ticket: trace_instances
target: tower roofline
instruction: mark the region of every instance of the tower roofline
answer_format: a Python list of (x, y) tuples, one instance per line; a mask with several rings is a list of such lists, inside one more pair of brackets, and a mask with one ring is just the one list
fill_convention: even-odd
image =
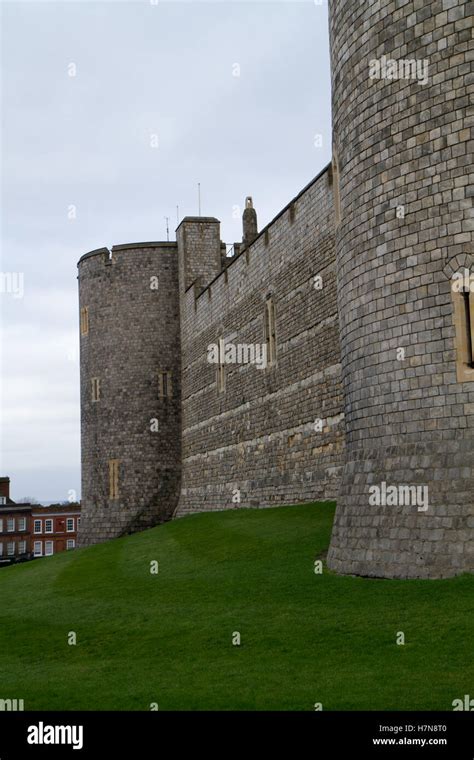
[(183, 223), (187, 222), (191, 222), (214, 223), (220, 224), (220, 220), (214, 217), (202, 216), (185, 216), (178, 225), (176, 231)]
[(105, 254), (110, 257), (113, 252), (121, 250), (156, 247), (157, 248), (175, 248), (177, 245), (176, 241), (153, 241), (149, 242), (144, 242), (121, 244), (115, 245), (110, 249), (106, 247), (95, 249), (82, 255), (78, 262), (78, 266), (83, 260), (96, 255), (103, 255)]
[(176, 247), (177, 245), (176, 241), (155, 241), (151, 242), (147, 242), (131, 243), (114, 245), (111, 250), (113, 252), (119, 250), (123, 250), (139, 248), (146, 248), (155, 247), (159, 248), (164, 247)]

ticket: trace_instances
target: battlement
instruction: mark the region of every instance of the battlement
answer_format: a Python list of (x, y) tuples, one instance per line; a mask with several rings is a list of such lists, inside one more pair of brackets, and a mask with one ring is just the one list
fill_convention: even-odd
[(127, 250), (135, 251), (135, 250), (155, 248), (156, 249), (170, 248), (172, 249), (177, 247), (177, 243), (174, 241), (156, 241), (152, 242), (144, 242), (121, 244), (114, 245), (111, 249), (104, 247), (90, 251), (81, 256), (78, 262), (78, 266), (87, 259), (97, 256), (102, 256), (106, 261), (110, 260), (115, 252)]
[[(196, 294), (196, 300), (204, 296), (211, 287), (222, 277), (228, 277), (232, 266), (243, 255), (249, 256), (249, 252), (257, 250), (256, 246), (258, 242), (263, 240), (265, 248), (269, 245), (270, 236), (275, 225), (287, 214), (292, 215), (296, 214), (298, 202), (306, 193), (321, 177), (327, 173), (329, 187), (332, 187), (332, 165), (328, 164), (295, 196), (277, 213), (270, 222), (259, 231), (254, 239), (249, 244), (233, 244), (238, 246), (238, 252), (234, 255), (225, 258), (225, 265), (207, 285), (202, 286)], [(197, 221), (200, 217), (194, 217), (192, 219)], [(284, 219), (282, 224), (285, 225)]]
[(106, 247), (100, 247), (102, 248), (95, 249), (81, 256), (78, 262), (78, 266), (85, 260), (93, 257), (100, 256), (105, 257), (103, 258), (109, 259), (111, 255), (111, 251)]

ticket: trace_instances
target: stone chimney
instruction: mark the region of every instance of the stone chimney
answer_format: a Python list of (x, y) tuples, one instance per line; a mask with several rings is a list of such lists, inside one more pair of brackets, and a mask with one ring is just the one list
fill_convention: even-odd
[(0, 497), (5, 497), (7, 501), (8, 500), (10, 496), (10, 478), (8, 477), (0, 477)]
[(200, 287), (206, 287), (222, 269), (221, 256), (220, 223), (215, 217), (185, 217), (178, 226), (176, 233), (178, 249), (180, 290), (185, 291), (194, 283)]
[(258, 234), (257, 215), (253, 205), (252, 197), (248, 196), (245, 202), (245, 208), (243, 214), (243, 237), (242, 244), (244, 248), (251, 244), (254, 241)]

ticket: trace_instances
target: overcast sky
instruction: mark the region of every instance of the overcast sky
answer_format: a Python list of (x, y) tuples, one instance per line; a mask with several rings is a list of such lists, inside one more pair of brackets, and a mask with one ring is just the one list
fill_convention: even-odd
[(129, 242), (167, 240), (165, 216), (170, 217), (170, 239), (174, 239), (177, 216), (197, 215), (197, 183), (201, 182), (202, 214), (220, 218), (222, 239), (229, 244), (242, 239), (241, 220), (234, 218), (236, 205), (241, 209), (246, 195), (253, 195), (260, 229), (330, 161), (330, 82), (326, 1), (212, 2), (171, 0), (26, 2), (0, 0), (2, 44), (1, 53), (1, 265), (2, 361), (0, 475), (10, 475), (13, 499), (31, 495), (42, 501), (65, 500), (72, 489), (80, 496), (80, 430), (78, 344), (77, 259), (91, 249)]

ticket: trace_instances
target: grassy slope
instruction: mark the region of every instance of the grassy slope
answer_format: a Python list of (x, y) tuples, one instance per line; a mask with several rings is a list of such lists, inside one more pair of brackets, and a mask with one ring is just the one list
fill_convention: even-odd
[[(334, 506), (327, 504), (260, 510), (243, 510), (191, 516), (128, 538), (0, 570), (1, 698), (24, 698), (26, 709), (149, 709), (150, 702), (158, 702), (160, 709), (272, 709), (311, 710), (314, 702), (323, 702), (323, 709), (451, 709), (451, 700), (474, 692), (472, 642), (474, 576), (438, 581), (394, 581), (341, 577), (326, 572), (321, 576), (313, 574), (314, 559), (327, 548)], [(233, 630), (241, 632), (241, 648), (230, 645)], [(406, 646), (395, 645), (396, 631), (405, 632)], [(68, 631), (77, 632), (77, 646), (67, 646)], [(150, 560), (159, 560), (159, 575), (150, 575)]]

